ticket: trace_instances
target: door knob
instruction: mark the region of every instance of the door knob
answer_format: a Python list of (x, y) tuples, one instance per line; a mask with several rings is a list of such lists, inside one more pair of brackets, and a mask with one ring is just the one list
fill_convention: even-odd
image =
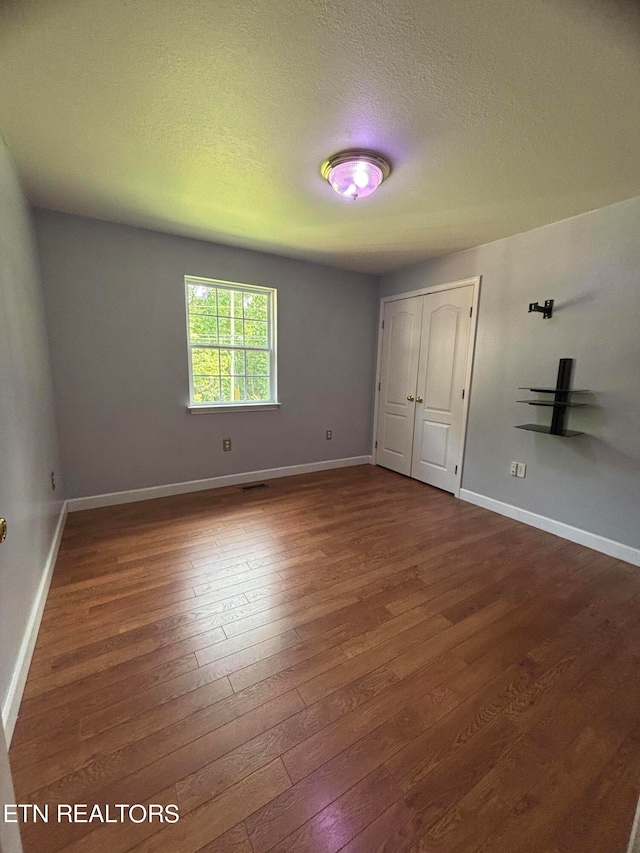
[(415, 398), (414, 397), (413, 395), (408, 395), (407, 398), (408, 401), (413, 402)]
[(418, 396), (417, 398), (416, 396), (416, 402), (421, 403), (423, 402), (423, 398), (422, 396)]
[(4, 518), (0, 518), (0, 543), (4, 542), (6, 538), (7, 532), (7, 523)]

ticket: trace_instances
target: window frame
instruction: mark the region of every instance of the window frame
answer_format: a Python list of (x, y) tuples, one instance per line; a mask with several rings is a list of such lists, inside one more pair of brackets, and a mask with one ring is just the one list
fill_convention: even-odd
[[(277, 289), (275, 288), (188, 275), (184, 275), (184, 298), (186, 327), (189, 388), (189, 403), (186, 409), (192, 414), (202, 414), (218, 412), (259, 411), (275, 410), (279, 408), (277, 374)], [(267, 333), (268, 347), (249, 347), (233, 345), (207, 344), (192, 342), (190, 333), (189, 286), (193, 284), (239, 292), (258, 293), (269, 297), (267, 301)], [(193, 370), (192, 351), (194, 347), (210, 349), (236, 349), (245, 352), (252, 349), (269, 352), (269, 379), (271, 396), (268, 401), (207, 402), (203, 403), (193, 402)]]

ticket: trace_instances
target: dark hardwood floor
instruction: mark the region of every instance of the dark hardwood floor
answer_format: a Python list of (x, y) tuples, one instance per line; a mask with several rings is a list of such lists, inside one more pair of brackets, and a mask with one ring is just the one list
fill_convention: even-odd
[(416, 851), (435, 853), (621, 853), (625, 851), (640, 784), (640, 569), (509, 520), (381, 468), (363, 466), (271, 481), (263, 488), (244, 492), (238, 487), (78, 513), (69, 516), (11, 750), (16, 795), (21, 803), (56, 804), (179, 804), (179, 822), (72, 823), (30, 822), (22, 826), (26, 853), (65, 851), (200, 853), (362, 853)]

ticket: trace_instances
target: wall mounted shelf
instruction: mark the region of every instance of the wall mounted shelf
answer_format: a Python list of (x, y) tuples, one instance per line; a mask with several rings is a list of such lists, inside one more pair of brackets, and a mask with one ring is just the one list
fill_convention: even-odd
[(555, 393), (559, 392), (574, 393), (592, 393), (589, 389), (553, 388), (527, 387), (519, 386), (517, 390), (527, 390), (532, 392), (541, 393)]
[(517, 403), (525, 403), (529, 405), (537, 406), (554, 407), (562, 406), (567, 407), (584, 407), (589, 404), (583, 403), (572, 403), (574, 402), (561, 403), (553, 401), (531, 400), (518, 400)]
[(547, 426), (539, 424), (527, 424), (517, 425), (516, 428), (541, 433), (568, 437), (581, 436), (582, 432), (566, 429), (567, 410), (570, 408), (587, 407), (588, 403), (574, 402), (570, 399), (572, 394), (589, 393), (586, 389), (571, 390), (571, 378), (573, 366), (573, 359), (560, 359), (557, 378), (556, 388), (532, 387), (527, 388), (521, 387), (517, 390), (528, 390), (534, 393), (554, 393), (554, 400), (542, 400), (538, 399), (524, 400), (518, 400), (517, 402), (535, 406), (551, 408), (553, 412), (551, 425)]
[(552, 432), (551, 426), (546, 426), (538, 424), (524, 424), (520, 425), (517, 425), (516, 428), (541, 433), (557, 435), (565, 437), (572, 437), (584, 434), (582, 432), (570, 430), (564, 430), (560, 432)]

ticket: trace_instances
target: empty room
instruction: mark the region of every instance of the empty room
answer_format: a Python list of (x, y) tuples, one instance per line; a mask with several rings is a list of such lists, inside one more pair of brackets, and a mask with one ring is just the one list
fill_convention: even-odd
[(234, 0), (7, 0), (0, 10), (0, 853), (640, 853), (640, 7), (631, 0), (488, 0), (482, 3), (421, 0)]

